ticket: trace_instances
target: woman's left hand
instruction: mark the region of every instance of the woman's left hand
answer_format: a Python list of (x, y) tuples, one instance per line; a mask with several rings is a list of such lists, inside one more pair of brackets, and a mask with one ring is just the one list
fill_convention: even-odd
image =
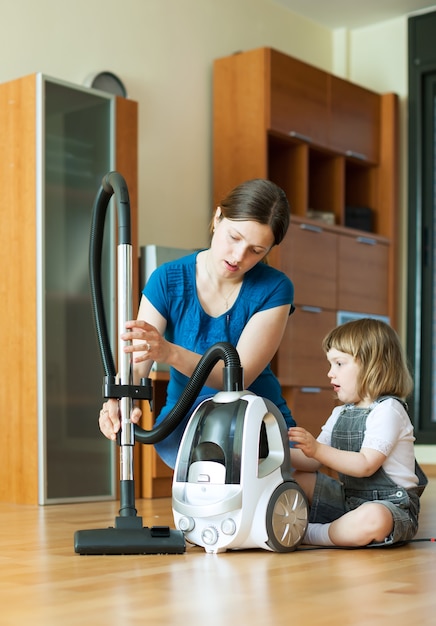
[(154, 326), (142, 320), (138, 319), (126, 322), (126, 327), (127, 331), (121, 335), (121, 339), (129, 343), (124, 348), (124, 352), (129, 353), (135, 353), (134, 362), (139, 363), (150, 360), (163, 363), (168, 362), (171, 345), (160, 333)]

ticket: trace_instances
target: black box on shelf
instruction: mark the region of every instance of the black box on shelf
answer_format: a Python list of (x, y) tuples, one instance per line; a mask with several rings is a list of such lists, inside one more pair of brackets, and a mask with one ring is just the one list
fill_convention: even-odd
[(369, 232), (373, 232), (373, 220), (372, 211), (369, 207), (359, 206), (346, 206), (345, 211), (345, 226)]

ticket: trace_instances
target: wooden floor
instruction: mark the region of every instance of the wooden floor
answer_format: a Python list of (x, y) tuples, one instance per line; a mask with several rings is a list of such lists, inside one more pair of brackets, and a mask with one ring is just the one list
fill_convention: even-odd
[[(106, 502), (39, 507), (0, 504), (0, 625), (5, 626), (27, 625), (31, 626), (170, 625), (209, 626), (236, 625), (355, 626), (372, 625), (418, 626), (436, 624), (436, 542), (419, 541), (394, 549), (341, 550), (337, 549), (302, 549), (284, 554), (253, 550), (212, 555), (197, 547), (190, 547), (182, 555), (80, 556), (74, 552), (74, 534), (76, 530), (111, 527), (118, 512), (118, 502)], [(173, 525), (169, 499), (138, 501), (137, 507), (145, 526)], [(422, 500), (422, 513), (419, 539), (436, 535), (436, 478), (432, 478)]]

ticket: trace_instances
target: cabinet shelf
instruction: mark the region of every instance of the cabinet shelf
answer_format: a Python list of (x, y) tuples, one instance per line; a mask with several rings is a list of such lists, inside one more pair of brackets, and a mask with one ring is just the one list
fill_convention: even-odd
[(268, 177), (283, 188), (289, 200), (292, 213), (306, 218), (308, 210), (331, 213), (334, 215), (335, 225), (346, 225), (346, 206), (369, 208), (373, 215), (373, 225), (376, 233), (380, 227), (377, 219), (377, 170), (375, 166), (352, 155), (345, 155), (324, 147), (310, 144), (300, 139), (269, 131), (268, 136)]

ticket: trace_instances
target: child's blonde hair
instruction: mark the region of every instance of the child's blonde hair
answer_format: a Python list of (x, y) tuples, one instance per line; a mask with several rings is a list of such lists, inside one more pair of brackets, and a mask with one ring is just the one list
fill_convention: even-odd
[(332, 349), (349, 354), (354, 357), (361, 367), (358, 382), (358, 393), (360, 398), (368, 397), (372, 400), (388, 395), (393, 395), (405, 400), (413, 390), (413, 381), (407, 365), (406, 357), (399, 338), (393, 328), (386, 323), (376, 319), (364, 318), (345, 323), (332, 330), (323, 340), (322, 347), (326, 353)]

